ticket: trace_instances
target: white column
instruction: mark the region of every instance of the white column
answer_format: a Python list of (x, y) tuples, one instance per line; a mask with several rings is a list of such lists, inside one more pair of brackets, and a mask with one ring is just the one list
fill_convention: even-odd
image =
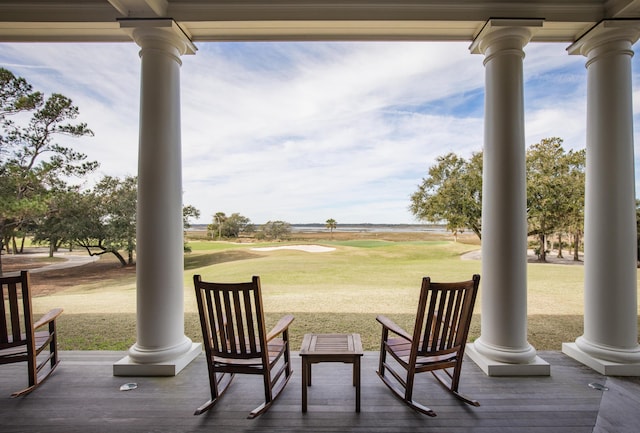
[(141, 70), (140, 123), (138, 166), (137, 246), (137, 341), (129, 350), (129, 356), (114, 365), (114, 375), (175, 375), (201, 352), (200, 345), (192, 342), (184, 333), (183, 236), (180, 107), (180, 56), (195, 48), (171, 20), (126, 23), (132, 27), (132, 36), (140, 48)]
[(585, 205), (585, 235), (584, 334), (573, 343), (562, 344), (564, 352), (604, 374), (617, 375), (640, 375), (640, 347), (638, 343), (638, 327), (635, 191), (631, 61), (633, 54), (632, 45), (640, 35), (640, 21), (605, 21), (592, 30), (569, 48), (569, 54), (581, 54), (587, 57), (587, 150)]
[(527, 342), (527, 234), (523, 70), (524, 47), (531, 38), (533, 29), (541, 25), (540, 20), (491, 20), (471, 46), (472, 52), (485, 54), (486, 78), (482, 221), (481, 337), (469, 346), (468, 355), (489, 375), (550, 375), (549, 365), (536, 356), (536, 350)]

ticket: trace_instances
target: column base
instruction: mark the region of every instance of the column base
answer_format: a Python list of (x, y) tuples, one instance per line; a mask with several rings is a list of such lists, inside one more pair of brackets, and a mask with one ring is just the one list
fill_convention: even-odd
[(133, 361), (130, 356), (126, 356), (113, 365), (113, 376), (175, 376), (181, 371), (198, 356), (202, 353), (202, 343), (192, 343), (190, 349), (185, 353), (176, 358), (156, 363), (140, 363)]
[(493, 360), (479, 353), (476, 349), (473, 344), (468, 344), (465, 349), (465, 353), (486, 375), (491, 376), (550, 376), (550, 365), (537, 355), (533, 360), (526, 363), (507, 363)]
[(640, 376), (640, 363), (618, 363), (597, 358), (594, 357), (581, 350), (576, 343), (562, 343), (562, 352), (568, 356), (584, 364), (603, 375), (610, 376)]

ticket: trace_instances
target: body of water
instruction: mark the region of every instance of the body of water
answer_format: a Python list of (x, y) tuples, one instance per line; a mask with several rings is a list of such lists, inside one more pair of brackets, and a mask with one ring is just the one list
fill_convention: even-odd
[[(402, 224), (397, 225), (393, 224), (338, 224), (336, 228), (332, 231), (337, 232), (408, 232), (424, 232), (443, 233), (447, 231), (445, 226), (437, 225)], [(325, 224), (292, 224), (291, 226), (293, 232), (321, 232), (328, 231)]]
[[(417, 232), (446, 233), (447, 231), (445, 225), (407, 224), (372, 224), (365, 223), (361, 224), (338, 224), (333, 232), (402, 232), (406, 233)], [(290, 224), (293, 232), (307, 233), (324, 232), (329, 231), (325, 224), (321, 223), (315, 223), (311, 224)], [(207, 231), (207, 224), (193, 224), (189, 230), (194, 231)], [(259, 229), (260, 225), (256, 223), (256, 228)]]

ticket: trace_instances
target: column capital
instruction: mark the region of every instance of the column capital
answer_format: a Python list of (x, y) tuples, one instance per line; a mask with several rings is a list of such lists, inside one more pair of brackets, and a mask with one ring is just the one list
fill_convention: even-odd
[(630, 19), (622, 20), (604, 20), (600, 22), (584, 34), (575, 42), (566, 49), (569, 55), (578, 55), (589, 56), (594, 49), (613, 43), (623, 42), (630, 49), (633, 44), (640, 38), (640, 20)]
[(191, 40), (190, 35), (172, 19), (124, 19), (119, 21), (120, 27), (129, 33), (133, 40), (142, 48), (161, 48), (168, 44), (176, 49), (178, 55), (191, 54), (196, 54), (197, 48)]
[[(537, 29), (543, 27), (544, 19), (489, 19), (477, 35), (469, 48), (472, 54), (486, 54), (489, 47), (493, 46), (501, 41), (504, 42), (504, 48), (512, 48), (522, 49), (529, 41)], [(514, 46), (513, 42), (515, 40), (518, 46)]]

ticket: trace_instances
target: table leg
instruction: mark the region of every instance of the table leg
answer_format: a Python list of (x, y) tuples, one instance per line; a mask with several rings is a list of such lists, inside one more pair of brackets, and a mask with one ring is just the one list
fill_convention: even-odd
[(361, 384), (360, 375), (361, 377), (360, 370), (360, 357), (356, 356), (353, 369), (354, 371), (354, 384), (356, 388), (356, 412), (360, 413), (361, 406), (360, 402), (361, 398)]
[(307, 412), (307, 390), (309, 375), (309, 364), (304, 356), (302, 358), (302, 412), (305, 413)]
[(358, 357), (356, 357), (352, 363), (353, 364), (352, 381), (352, 385), (355, 386), (356, 386), (357, 382), (356, 365), (356, 364)]

